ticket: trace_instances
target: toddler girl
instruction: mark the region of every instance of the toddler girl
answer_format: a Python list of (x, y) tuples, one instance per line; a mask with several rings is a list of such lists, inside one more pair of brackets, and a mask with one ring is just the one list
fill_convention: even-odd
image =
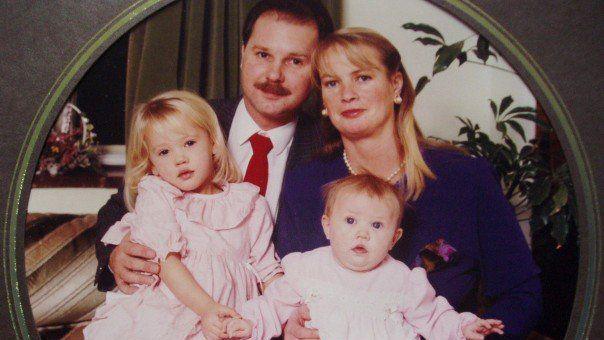
[(328, 184), (324, 190), (326, 206), (322, 221), (325, 234), (330, 241), (330, 246), (303, 253), (291, 253), (281, 260), (285, 275), (267, 289), (263, 296), (245, 303), (241, 312), (245, 319), (225, 319), (228, 335), (256, 339), (269, 339), (280, 334), (282, 325), (288, 318), (292, 310), (302, 304), (307, 304), (310, 311), (312, 327), (317, 327), (321, 340), (340, 339), (418, 339), (420, 335), (428, 339), (482, 339), (486, 334), (495, 333), (502, 334), (503, 324), (498, 320), (483, 320), (470, 313), (456, 313), (444, 297), (436, 296), (423, 268), (410, 269), (401, 262), (393, 259), (388, 253), (404, 232), (399, 227), (404, 204), (398, 189), (371, 175), (354, 175)]
[(271, 241), (272, 225), (268, 203), (259, 193), (258, 187), (247, 183), (238, 183), (241, 176), (226, 147), (215, 113), (203, 99), (192, 93), (184, 91), (169, 91), (136, 108), (129, 135), (125, 182), (125, 201), (131, 212), (108, 230), (102, 241), (108, 244), (119, 244), (123, 237), (129, 233), (132, 240), (152, 248), (161, 267), (159, 277), (154, 286), (140, 286), (134, 294), (126, 295), (119, 292), (107, 292), (105, 304), (99, 307), (91, 323), (84, 330), (84, 337), (94, 339), (197, 339), (225, 337), (223, 318), (240, 316), (231, 308), (241, 308), (244, 302), (258, 295), (258, 284), (265, 282), (281, 272)]

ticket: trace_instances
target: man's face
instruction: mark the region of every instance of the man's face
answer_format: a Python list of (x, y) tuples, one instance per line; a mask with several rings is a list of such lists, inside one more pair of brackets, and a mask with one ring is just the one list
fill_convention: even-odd
[(311, 68), (310, 61), (311, 55), (318, 42), (318, 31), (315, 23), (305, 24), (290, 23), (284, 20), (280, 20), (276, 14), (270, 13), (265, 13), (258, 18), (253, 27), (253, 31), (246, 45), (242, 47), (241, 80), (243, 94), (247, 108), (252, 118), (262, 129), (266, 130), (283, 125), (293, 120), (295, 112), (308, 96), (312, 86), (311, 81)]

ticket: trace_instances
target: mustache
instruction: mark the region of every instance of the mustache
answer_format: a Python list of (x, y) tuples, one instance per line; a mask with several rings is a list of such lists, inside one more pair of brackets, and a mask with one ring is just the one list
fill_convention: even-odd
[(259, 83), (255, 83), (253, 86), (261, 91), (276, 95), (284, 96), (292, 94), (290, 90), (284, 87), (279, 83), (267, 81)]

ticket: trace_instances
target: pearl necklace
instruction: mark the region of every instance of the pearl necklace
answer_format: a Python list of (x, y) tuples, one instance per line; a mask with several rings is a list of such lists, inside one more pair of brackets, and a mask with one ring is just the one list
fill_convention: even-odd
[[(404, 160), (389, 176), (384, 179), (388, 183), (401, 171), (405, 164)], [(343, 159), (346, 166), (349, 172), (353, 175), (359, 174), (355, 171), (354, 171), (349, 162), (347, 155), (345, 151), (343, 151)]]

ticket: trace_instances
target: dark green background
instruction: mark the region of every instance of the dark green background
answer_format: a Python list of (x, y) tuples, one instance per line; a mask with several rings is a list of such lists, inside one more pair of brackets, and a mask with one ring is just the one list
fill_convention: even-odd
[[(24, 281), (23, 254), (23, 227), (33, 172), (43, 141), (63, 102), (85, 72), (111, 43), (145, 17), (171, 1), (95, 1), (89, 0), (67, 1), (23, 1), (0, 2), (0, 34), (2, 46), (0, 50), (0, 86), (2, 118), (0, 122), (0, 174), (0, 210), (2, 225), (0, 300), (0, 338), (28, 337), (26, 328), (19, 328), (18, 315), (24, 315), (31, 332), (33, 328)], [(602, 1), (482, 0), (450, 1), (432, 0), (490, 39), (496, 48), (520, 74), (549, 114), (569, 161), (580, 203), (581, 264), (577, 297), (567, 338), (604, 338), (604, 314), (599, 303), (603, 295), (602, 215), (601, 210), (604, 192), (604, 158), (602, 112), (603, 74), (602, 70), (604, 6)], [(77, 60), (84, 61), (71, 77), (65, 77), (61, 74), (84, 47), (92, 41), (100, 41), (94, 36), (119, 16), (126, 21), (98, 47), (89, 49), (91, 56), (79, 56)], [(518, 58), (518, 46), (507, 46), (493, 29), (497, 24), (527, 52)], [(44, 122), (39, 133), (28, 139), (28, 130), (37, 122)], [(523, 61), (531, 58), (543, 73), (534, 73)], [(19, 154), (30, 143), (35, 143), (31, 156), (24, 158)], [(40, 121), (34, 117), (45, 108), (51, 112), (47, 119)], [(23, 283), (14, 286), (10, 279), (10, 272), (16, 273)], [(134, 5), (140, 14), (129, 18), (127, 9)], [(396, 6), (396, 1), (375, 1), (376, 5)], [(17, 261), (9, 261), (11, 249), (16, 249)], [(55, 86), (57, 81), (66, 81), (59, 92)], [(28, 164), (21, 172), (17, 169), (23, 164)], [(484, 12), (478, 16), (473, 11)]]

